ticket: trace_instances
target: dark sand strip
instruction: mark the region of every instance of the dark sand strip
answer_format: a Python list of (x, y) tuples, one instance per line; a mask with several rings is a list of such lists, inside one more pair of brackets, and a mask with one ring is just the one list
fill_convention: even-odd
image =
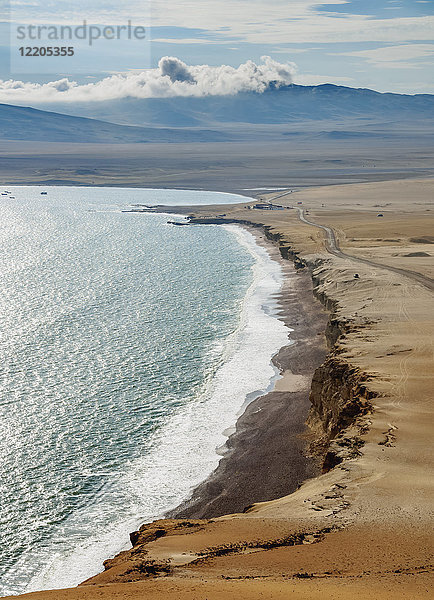
[(277, 383), (277, 388), (284, 391), (273, 391), (251, 402), (237, 422), (235, 433), (229, 437), (227, 444), (228, 450), (211, 476), (195, 489), (190, 499), (170, 513), (170, 517), (183, 518), (208, 518), (241, 511), (255, 502), (271, 500), (292, 493), (305, 480), (319, 474), (319, 466), (312, 457), (307, 456), (306, 418), (310, 407), (309, 394), (313, 372), (324, 360), (327, 352), (324, 333), (328, 316), (313, 295), (311, 278), (308, 272), (294, 270), (292, 263), (281, 258), (278, 248), (256, 230), (251, 230), (261, 245), (265, 245), (272, 258), (281, 262), (285, 275), (284, 283), (279, 297), (280, 316), (288, 327), (294, 330), (290, 336), (291, 344), (282, 348), (273, 360), (285, 378)]

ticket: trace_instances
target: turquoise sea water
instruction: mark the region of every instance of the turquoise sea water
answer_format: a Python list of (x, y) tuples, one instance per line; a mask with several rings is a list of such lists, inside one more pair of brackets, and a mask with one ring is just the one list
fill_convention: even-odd
[(181, 502), (218, 464), (217, 449), (225, 443), (224, 431), (234, 424), (247, 396), (267, 390), (276, 376), (270, 358), (287, 341), (288, 329), (274, 316), (272, 295), (280, 289), (281, 270), (247, 232), (237, 227), (202, 226), (178, 227), (167, 225), (167, 215), (121, 213), (122, 209), (134, 204), (202, 204), (240, 201), (240, 197), (204, 192), (94, 188), (49, 188), (45, 197), (37, 187), (8, 187), (15, 199), (0, 195), (0, 509), (0, 595), (75, 585), (102, 569), (102, 561), (128, 546), (128, 533), (144, 522), (158, 517)]

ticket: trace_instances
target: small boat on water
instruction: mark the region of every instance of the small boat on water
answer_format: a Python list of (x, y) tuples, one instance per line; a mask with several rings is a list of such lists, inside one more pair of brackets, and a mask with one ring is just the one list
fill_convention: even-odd
[(45, 191), (41, 192), (41, 195), (47, 195), (47, 193), (48, 192)]

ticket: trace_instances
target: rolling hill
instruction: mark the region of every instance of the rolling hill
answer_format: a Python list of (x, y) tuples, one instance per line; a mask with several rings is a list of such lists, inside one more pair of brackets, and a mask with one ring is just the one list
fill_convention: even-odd
[(86, 118), (39, 110), (33, 108), (0, 104), (0, 139), (11, 140), (49, 142), (130, 144), (135, 143), (169, 142), (176, 143), (213, 142), (226, 141), (231, 138), (225, 133), (203, 129), (198, 130), (182, 129), (173, 130), (169, 129), (121, 125), (90, 118)]

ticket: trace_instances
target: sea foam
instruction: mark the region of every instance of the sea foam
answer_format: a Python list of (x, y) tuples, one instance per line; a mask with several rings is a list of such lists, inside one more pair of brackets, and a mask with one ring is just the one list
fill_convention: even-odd
[[(97, 497), (66, 520), (58, 534), (69, 538), (79, 531), (77, 545), (70, 553), (60, 546), (57, 554), (47, 557), (46, 568), (31, 579), (26, 592), (74, 586), (101, 571), (103, 560), (129, 547), (129, 533), (143, 523), (162, 517), (165, 512), (175, 507), (190, 495), (192, 489), (207, 477), (216, 467), (220, 458), (216, 451), (227, 439), (224, 432), (233, 427), (247, 397), (251, 399), (270, 390), (276, 377), (276, 369), (270, 361), (274, 354), (288, 342), (289, 329), (275, 315), (276, 301), (272, 298), (280, 289), (282, 282), (282, 271), (280, 265), (270, 257), (265, 248), (257, 244), (253, 235), (237, 226), (225, 226), (237, 239), (239, 243), (254, 259), (253, 280), (241, 304), (238, 325), (235, 331), (222, 343), (214, 345), (209, 351), (221, 357), (213, 375), (204, 384), (200, 394), (175, 413), (153, 437), (150, 453), (131, 462), (122, 477), (101, 489)], [(134, 500), (127, 509), (121, 505), (116, 506), (116, 488), (127, 490)], [(97, 529), (101, 513), (112, 515), (112, 523), (104, 530)]]

